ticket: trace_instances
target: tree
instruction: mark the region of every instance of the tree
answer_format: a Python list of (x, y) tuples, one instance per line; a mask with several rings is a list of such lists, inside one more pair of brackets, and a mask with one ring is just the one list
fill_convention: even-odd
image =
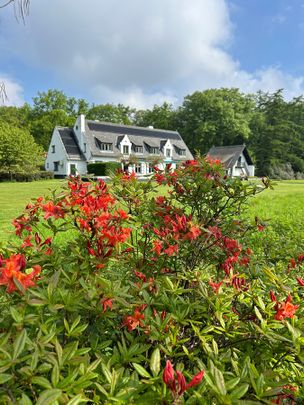
[(168, 130), (175, 130), (176, 120), (176, 112), (171, 104), (164, 102), (162, 106), (154, 105), (153, 110), (140, 110), (135, 112), (134, 121), (135, 125), (146, 127), (152, 124), (156, 128)]
[(39, 167), (43, 161), (43, 150), (35, 142), (33, 138), (28, 131), (0, 122), (0, 175), (6, 176), (10, 179), (12, 179), (16, 176), (21, 175), (30, 175), (39, 172)]
[(110, 104), (105, 104), (101, 105), (94, 105), (88, 110), (87, 114), (87, 118), (93, 120), (105, 121), (120, 124), (130, 125), (132, 122), (132, 115), (134, 114), (134, 110), (121, 104), (116, 105)]
[(220, 89), (212, 89), (201, 92), (197, 91), (191, 95), (186, 96), (182, 105), (177, 112), (177, 127), (192, 152), (197, 150), (203, 153), (207, 152), (211, 146), (215, 145), (219, 146), (226, 145), (240, 144), (247, 140), (250, 134), (249, 122), (254, 106), (253, 100), (251, 96), (240, 93), (238, 89), (233, 88), (229, 89), (224, 88)]

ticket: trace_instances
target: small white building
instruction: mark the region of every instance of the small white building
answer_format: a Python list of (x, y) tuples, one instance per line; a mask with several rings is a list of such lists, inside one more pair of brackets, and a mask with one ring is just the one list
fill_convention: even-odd
[(170, 163), (174, 169), (179, 162), (193, 159), (192, 155), (178, 132), (165, 130), (116, 124), (87, 120), (84, 115), (80, 115), (72, 128), (62, 127), (55, 127), (51, 140), (45, 163), (46, 171), (53, 171), (56, 177), (63, 177), (76, 174), (87, 175), (87, 163), (106, 162), (121, 162), (123, 170), (134, 171), (138, 176), (152, 173), (155, 163), (161, 168)]
[(233, 177), (241, 177), (243, 178), (254, 177), (255, 167), (246, 147), (246, 145), (235, 145), (233, 146), (223, 146), (217, 147), (213, 146), (209, 151), (207, 155), (213, 159), (219, 159), (223, 164), (225, 168), (227, 175)]

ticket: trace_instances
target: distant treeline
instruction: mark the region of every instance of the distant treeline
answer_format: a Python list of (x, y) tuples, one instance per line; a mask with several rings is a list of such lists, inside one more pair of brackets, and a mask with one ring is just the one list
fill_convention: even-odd
[(99, 105), (89, 103), (85, 100), (66, 96), (62, 91), (54, 90), (39, 93), (33, 100), (32, 105), (26, 104), (21, 107), (0, 107), (0, 124), (7, 124), (13, 127), (21, 128), (31, 134), (37, 143), (47, 150), (53, 130), (55, 125), (72, 126), (78, 114), (83, 113), (88, 119), (142, 126), (152, 125), (156, 128), (178, 130), (192, 152), (206, 153), (211, 146), (229, 145), (246, 143), (255, 161), (258, 175), (270, 175), (274, 177), (282, 177), (287, 176), (301, 178), (304, 171), (304, 97), (300, 96), (289, 101), (284, 100), (282, 89), (272, 94), (260, 92), (250, 95), (241, 93), (237, 88), (224, 88), (198, 91), (185, 97), (181, 106), (175, 107), (167, 103), (160, 106), (156, 105), (151, 109), (143, 110), (138, 110), (122, 105), (103, 104)]

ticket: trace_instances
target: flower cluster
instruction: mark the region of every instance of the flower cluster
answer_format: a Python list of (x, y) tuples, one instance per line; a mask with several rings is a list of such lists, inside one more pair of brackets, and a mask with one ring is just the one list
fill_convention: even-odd
[(32, 266), (32, 268), (25, 271), (27, 266), (26, 258), (21, 254), (13, 254), (7, 259), (5, 259), (0, 256), (0, 285), (3, 285), (7, 287), (6, 290), (9, 294), (17, 290), (16, 282), (20, 283), (21, 286), (25, 289), (35, 286), (36, 282), (41, 271), (41, 266), (37, 265)]
[(175, 400), (182, 396), (188, 389), (199, 384), (204, 376), (204, 372), (203, 370), (196, 374), (187, 385), (184, 375), (178, 370), (175, 373), (172, 363), (167, 359), (166, 365), (164, 369), (163, 376), (163, 380), (166, 385), (170, 390)]
[(277, 300), (275, 295), (272, 290), (271, 292), (270, 290), (270, 297), (272, 301), (276, 303), (275, 308), (276, 312), (275, 319), (280, 321), (285, 319), (286, 318), (293, 318), (295, 314), (295, 313), (299, 306), (298, 305), (294, 305), (291, 303), (292, 299), (290, 295), (289, 294), (285, 301), (279, 302)]

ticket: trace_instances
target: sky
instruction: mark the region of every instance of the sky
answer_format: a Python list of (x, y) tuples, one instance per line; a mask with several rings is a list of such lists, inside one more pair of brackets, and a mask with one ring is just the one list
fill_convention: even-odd
[[(30, 13), (24, 22), (15, 20), (12, 6), (0, 9), (0, 83), (4, 81), (9, 99), (6, 104), (19, 106), (26, 102), (31, 103), (32, 97), (51, 88), (62, 90), (66, 95), (85, 99), (94, 104), (119, 103), (138, 108), (151, 108), (155, 104), (159, 105), (166, 101), (178, 106), (186, 95), (209, 88), (236, 87), (246, 93), (259, 91), (273, 92), (283, 87), (286, 99), (301, 95), (304, 91), (304, 0), (72, 0), (31, 0)], [(0, 0), (0, 5), (6, 1)]]

